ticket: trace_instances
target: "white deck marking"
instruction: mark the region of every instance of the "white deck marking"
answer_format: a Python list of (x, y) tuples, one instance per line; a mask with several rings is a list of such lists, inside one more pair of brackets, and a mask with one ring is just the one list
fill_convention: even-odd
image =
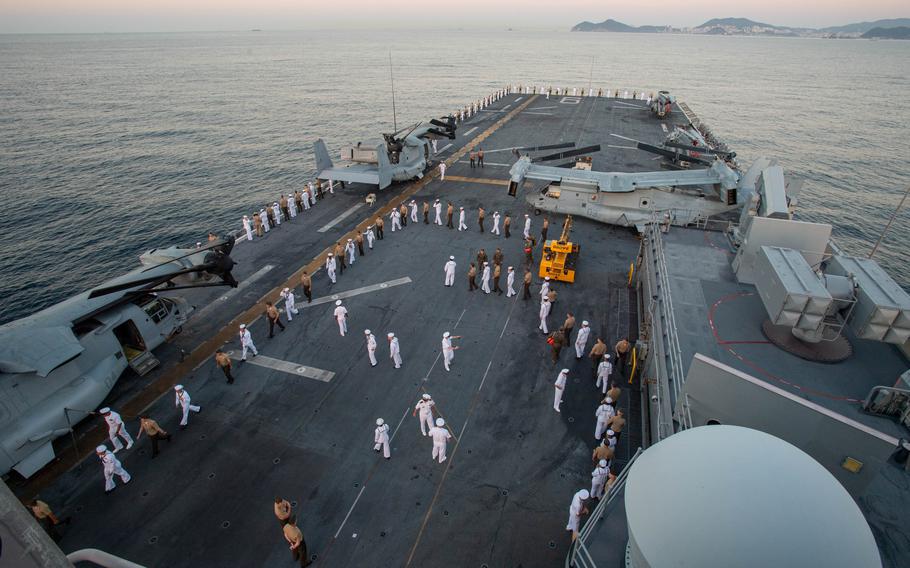
[(365, 204), (363, 203), (358, 203), (345, 211), (321, 228), (316, 231), (322, 233), (326, 232), (349, 216)]
[(367, 293), (386, 289), (392, 287), (410, 283), (413, 282), (409, 276), (396, 279), (337, 293), (328, 296), (325, 296), (314, 299), (311, 303), (303, 302), (299, 302), (295, 305), (298, 309), (302, 309), (336, 301), (336, 300), (348, 298)]
[(624, 106), (633, 108), (638, 109), (643, 109), (646, 108), (640, 105), (635, 105), (630, 103), (626, 103), (619, 101), (615, 101), (614, 104), (617, 105), (624, 105)]
[(607, 145), (607, 147), (621, 149), (626, 149), (637, 150), (637, 147), (618, 145)]
[(553, 106), (532, 107), (531, 107), (527, 110), (535, 111), (551, 109), (559, 108), (555, 105)]
[(466, 312), (466, 309), (464, 309), (458, 319), (455, 323), (453, 327), (453, 329), (457, 329), (457, 328), (463, 317)]
[(514, 102), (516, 103), (520, 101), (525, 97), (521, 96), (517, 98)]
[(482, 109), (481, 112), (493, 112), (491, 113), (500, 112), (506, 112), (505, 109)]
[(510, 107), (511, 105), (511, 103), (507, 105), (506, 104), (503, 108), (502, 106), (502, 111), (504, 111)]
[(363, 485), (360, 490), (355, 500), (337, 531), (333, 537), (337, 539), (340, 533), (354, 509), (363, 493), (367, 485)]
[(257, 271), (250, 275), (238, 284), (236, 288), (229, 289), (221, 296), (214, 300), (206, 306), (196, 311), (191, 315), (190, 320), (207, 313), (217, 307), (221, 307), (225, 302), (245, 289), (264, 276), (275, 267), (273, 265), (267, 264)]
[(667, 133), (668, 131), (668, 127), (667, 129), (666, 123), (663, 123), (662, 121), (661, 125), (663, 132)]
[(464, 136), (470, 135), (473, 132), (479, 127), (475, 126), (463, 133)]
[[(500, 163), (484, 161), (484, 165), (497, 166), (510, 167), (514, 164)], [(468, 163), (471, 161), (469, 160), (459, 160), (459, 163)]]
[(532, 112), (526, 111), (522, 113), (525, 115), (538, 115), (547, 116), (551, 116), (555, 113), (539, 112)]
[(610, 136), (637, 143), (638, 141), (632, 138), (627, 137), (613, 133), (611, 133)]
[[(336, 373), (330, 371), (301, 365), (296, 363), (273, 358), (261, 354), (254, 357), (251, 356), (247, 358), (246, 363), (287, 373), (298, 376), (302, 376), (324, 382), (330, 382)], [(227, 351), (227, 355), (234, 360), (239, 361), (241, 356), (239, 352), (231, 350)]]
[(445, 151), (453, 145), (450, 143), (444, 146), (437, 151), (437, 154), (441, 153)]

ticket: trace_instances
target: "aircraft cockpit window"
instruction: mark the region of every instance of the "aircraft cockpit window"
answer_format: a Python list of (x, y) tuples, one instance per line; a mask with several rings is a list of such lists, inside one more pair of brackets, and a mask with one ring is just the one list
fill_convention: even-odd
[(73, 333), (78, 337), (82, 337), (93, 331), (102, 327), (103, 325), (100, 321), (94, 318), (89, 318), (91, 319), (82, 320), (75, 323), (72, 328)]
[(150, 303), (143, 306), (145, 312), (154, 323), (160, 323), (168, 315), (169, 311), (166, 305), (157, 298)]
[(552, 186), (548, 188), (546, 193), (548, 197), (555, 199), (559, 199), (561, 194), (561, 188)]

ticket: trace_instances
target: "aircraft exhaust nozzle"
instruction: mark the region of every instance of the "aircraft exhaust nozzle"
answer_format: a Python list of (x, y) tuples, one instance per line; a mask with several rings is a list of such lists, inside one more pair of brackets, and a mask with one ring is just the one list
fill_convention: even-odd
[(333, 168), (333, 163), (330, 157), (326, 146), (323, 140), (321, 138), (314, 141), (314, 152), (316, 163), (317, 175), (318, 177), (319, 172)]
[(527, 173), (531, 165), (530, 157), (526, 156), (521, 158), (511, 167), (510, 172), (511, 177), (508, 190), (508, 194), (513, 197), (516, 196), (518, 190), (523, 184), (526, 178)]

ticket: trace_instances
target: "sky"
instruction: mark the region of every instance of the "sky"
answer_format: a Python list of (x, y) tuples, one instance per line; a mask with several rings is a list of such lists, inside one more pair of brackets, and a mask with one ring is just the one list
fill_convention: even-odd
[(0, 0), (0, 33), (59, 33), (249, 30), (255, 28), (268, 30), (371, 28), (398, 29), (413, 25), (444, 29), (457, 28), (515, 28), (566, 29), (583, 20), (600, 21), (612, 18), (631, 25), (671, 25), (677, 27), (696, 26), (713, 17), (743, 17), (766, 23), (796, 27), (822, 27), (887, 18), (910, 17), (910, 2), (903, 0), (736, 0), (649, 0), (642, 2), (599, 0), (460, 0), (451, 3), (427, 0), (137, 0)]

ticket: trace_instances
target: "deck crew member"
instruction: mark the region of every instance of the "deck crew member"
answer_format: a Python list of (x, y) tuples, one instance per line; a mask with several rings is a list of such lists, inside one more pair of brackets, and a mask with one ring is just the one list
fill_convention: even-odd
[(446, 166), (445, 162), (440, 162), (439, 165), (440, 181), (444, 181), (445, 177)]
[(336, 284), (336, 260), (333, 253), (328, 253), (325, 267), (332, 284)]
[(364, 246), (364, 236), (362, 232), (358, 232), (355, 237), (355, 241), (359, 254), (361, 257), (365, 255)]
[(265, 233), (268, 233), (270, 229), (268, 217), (267, 213), (265, 209), (260, 209), (259, 216), (262, 227)]
[(303, 271), (301, 278), (301, 283), (304, 295), (307, 297), (307, 302), (310, 303), (312, 302), (312, 289), (311, 291), (312, 283), (311, 278), (308, 274), (307, 271)]
[(410, 212), (410, 218), (413, 223), (418, 223), (418, 206), (415, 199), (414, 201), (413, 198), (409, 204)]
[(468, 276), (469, 286), (469, 292), (474, 290), (478, 288), (476, 284), (476, 268), (474, 263), (472, 262), (469, 269), (467, 276)]
[(432, 410), (435, 404), (430, 395), (425, 393), (415, 406), (414, 410), (412, 412), (412, 416), (416, 416), (419, 412), (419, 417), (421, 432), (423, 436), (427, 436), (427, 432), (433, 429), (434, 425), (433, 420), (433, 412)]
[(618, 401), (622, 391), (616, 384), (615, 382), (611, 382), (611, 387), (606, 393), (606, 395), (613, 399), (614, 403), (614, 408)]
[(119, 413), (113, 411), (107, 407), (99, 409), (99, 414), (101, 414), (107, 424), (109, 437), (114, 447), (114, 454), (124, 448), (119, 438), (122, 437), (126, 444), (126, 449), (130, 449), (133, 444), (133, 439), (126, 429), (123, 421)]
[(507, 290), (506, 294), (508, 298), (517, 294), (514, 289), (515, 276), (513, 267), (509, 266), (507, 270)]
[(248, 215), (243, 215), (242, 225), (247, 237), (247, 240), (252, 241), (253, 237), (252, 226)]
[(438, 463), (443, 463), (447, 458), (446, 454), (447, 442), (452, 436), (449, 431), (445, 428), (445, 420), (442, 418), (437, 418), (435, 422), (436, 426), (429, 431), (429, 436), (433, 437), (433, 442), (432, 459), (438, 459)]
[(545, 216), (543, 220), (541, 231), (541, 241), (543, 245), (546, 242), (548, 231), (549, 222), (548, 217)]
[(283, 193), (280, 195), (279, 206), (280, 210), (284, 217), (285, 222), (290, 220), (290, 214), (288, 200)]
[(389, 427), (382, 418), (379, 418), (375, 421), (377, 426), (374, 431), (374, 450), (378, 453), (381, 449), (385, 459), (390, 459), (389, 434)]
[(503, 254), (500, 248), (497, 248), (493, 256), (493, 261), (494, 265), (501, 265), (503, 260), (504, 255)]
[(367, 243), (369, 249), (372, 250), (375, 237), (373, 226), (372, 225), (368, 227), (364, 233)]
[(602, 359), (597, 368), (597, 378), (595, 386), (597, 388), (601, 388), (602, 395), (607, 395), (609, 377), (612, 375), (613, 367), (609, 354), (605, 354)]
[(381, 216), (376, 218), (375, 223), (376, 231), (376, 235), (379, 240), (384, 240), (384, 221)]
[(531, 272), (529, 268), (526, 268), (523, 280), (523, 300), (530, 299), (532, 296), (530, 292), (530, 288), (532, 280)]
[(407, 226), (408, 216), (408, 208), (403, 201), (399, 207), (399, 211), (402, 227)]
[(599, 445), (592, 451), (592, 462), (596, 465), (601, 459), (606, 460), (608, 463), (614, 458), (615, 452), (609, 445), (606, 439), (603, 439)]
[(296, 218), (298, 211), (297, 205), (294, 196), (289, 196), (288, 203), (288, 207), (291, 219)]
[(234, 381), (234, 378), (231, 373), (232, 367), (232, 362), (229, 356), (220, 349), (217, 349), (214, 358), (217, 367), (222, 371), (226, 378), (226, 382), (231, 385)]
[[(316, 186), (312, 180), (308, 182), (308, 191), (310, 198), (311, 205), (315, 205), (317, 201)], [(321, 192), (321, 185), (320, 190)]]
[(269, 326), (269, 333), (268, 338), (274, 338), (274, 327), (277, 325), (283, 333), (285, 327), (280, 320), (280, 313), (273, 303), (267, 300), (265, 313)]
[(282, 527), (287, 524), (291, 516), (292, 512), (291, 504), (285, 499), (276, 496), (273, 507), (275, 515)]
[(498, 211), (494, 211), (493, 218), (493, 227), (490, 234), (501, 235), (499, 225), (501, 216)]
[(454, 205), (450, 202), (448, 202), (446, 211), (446, 215), (447, 219), (446, 222), (446, 226), (450, 229), (454, 229), (453, 221)]
[(504, 238), (509, 238), (510, 236), (511, 217), (506, 213), (503, 223)]
[(527, 267), (531, 267), (534, 263), (533, 256), (533, 248), (534, 244), (531, 238), (525, 238), (523, 248), (525, 255), (525, 262)]
[(485, 249), (481, 248), (480, 248), (477, 254), (477, 257), (478, 267), (483, 267), (484, 263), (486, 263), (488, 259)]
[(336, 263), (336, 268), (340, 269), (340, 273), (342, 274), (347, 266), (345, 259), (345, 255), (344, 248), (338, 240), (335, 245), (333, 249), (333, 253)]
[(138, 441), (144, 432), (151, 441), (152, 449), (151, 458), (155, 458), (159, 453), (159, 441), (163, 439), (169, 442), (171, 439), (171, 435), (162, 429), (158, 422), (146, 415), (140, 416), (140, 429), (136, 439)]
[(254, 357), (259, 354), (253, 342), (251, 334), (244, 323), (239, 325), (239, 334), (242, 350), (241, 361), (246, 361), (247, 350), (251, 351)]
[(613, 400), (607, 396), (598, 407), (595, 412), (596, 419), (595, 438), (599, 440), (607, 428), (606, 423), (614, 416), (615, 411), (612, 405)]
[(557, 363), (562, 349), (566, 343), (566, 340), (564, 330), (561, 328), (549, 335), (548, 341), (550, 342), (552, 352), (551, 354), (554, 365)]
[(435, 199), (433, 206), (435, 214), (435, 218), (434, 223), (439, 226), (442, 226), (443, 224), (441, 217), (442, 205), (440, 199)]
[(61, 536), (55, 527), (60, 524), (65, 524), (69, 525), (71, 522), (71, 517), (67, 517), (61, 521), (57, 517), (47, 503), (38, 499), (33, 499), (29, 504), (30, 509), (34, 517), (51, 538), (55, 541), (59, 540)]
[(488, 262), (483, 262), (483, 271), (481, 277), (481, 287), (484, 293), (488, 294), (491, 292), (489, 284), (490, 278), (490, 270)]
[(476, 153), (473, 149), (469, 152), (469, 156), (470, 168), (475, 168), (476, 162)]
[(588, 509), (584, 506), (584, 502), (591, 496), (587, 489), (582, 489), (573, 496), (569, 511), (569, 517), (566, 529), (572, 532), (572, 543), (577, 539), (580, 524), (581, 516), (588, 513)]
[(123, 468), (121, 463), (107, 447), (103, 444), (96, 447), (96, 454), (102, 462), (105, 481), (105, 493), (109, 493), (115, 489), (116, 485), (113, 479), (114, 474), (119, 476), (123, 484), (128, 484), (131, 479), (130, 474)]
[(298, 314), (299, 312), (296, 306), (296, 299), (292, 290), (286, 287), (282, 291), (280, 295), (284, 300), (285, 310), (287, 318), (289, 322), (293, 320), (293, 314)]
[(347, 261), (349, 265), (353, 265), (356, 259), (355, 247), (353, 239), (348, 238), (344, 249), (347, 254)]
[(333, 315), (338, 325), (340, 334), (343, 338), (347, 330), (347, 323), (348, 311), (342, 304), (342, 300), (336, 300)]
[(584, 320), (576, 338), (575, 343), (576, 359), (579, 360), (583, 357), (586, 345), (590, 332), (589, 321)]
[(444, 366), (446, 371), (450, 371), (450, 365), (452, 364), (454, 357), (454, 351), (460, 348), (457, 346), (453, 346), (453, 340), (462, 338), (459, 336), (451, 336), (448, 331), (443, 333), (442, 344), (442, 351), (444, 359)]
[(274, 202), (272, 208), (273, 213), (274, 217), (273, 217), (276, 227), (280, 227), (281, 221), (281, 211), (278, 202)]
[(558, 375), (554, 384), (555, 389), (554, 398), (554, 410), (557, 412), (561, 412), (560, 407), (559, 409), (563, 396), (567, 379), (568, 369), (562, 369)]
[(485, 167), (484, 166), (484, 151), (479, 146), (477, 152), (478, 166), (481, 168)]
[(524, 214), (525, 220), (523, 234), (524, 239), (530, 239), (531, 220), (528, 214)]
[(393, 208), (390, 213), (391, 225), (391, 232), (393, 233), (398, 229), (402, 229), (401, 220), (401, 216), (400, 212), (397, 208)]
[(190, 411), (198, 413), (201, 411), (201, 407), (196, 405), (191, 405), (191, 398), (188, 392), (182, 387), (184, 386), (179, 384), (174, 387), (175, 393), (175, 406), (181, 407), (182, 411), (182, 416), (179, 426), (183, 429), (187, 426), (189, 413)]
[[(574, 328), (576, 321), (573, 314), (568, 311), (566, 319), (563, 325), (567, 342), (571, 340), (571, 334)], [(551, 298), (551, 303), (555, 302)]]
[(366, 344), (368, 356), (372, 367), (375, 367), (377, 364), (375, 353), (377, 346), (376, 338), (368, 328), (364, 331), (366, 338)]
[(311, 193), (309, 187), (304, 186), (301, 197), (302, 197), (302, 204), (304, 210), (309, 210), (314, 201), (311, 197)]
[(607, 349), (606, 345), (603, 341), (601, 337), (597, 337), (596, 341), (589, 354), (592, 361), (592, 375), (596, 377), (598, 367)]
[(485, 210), (481, 206), (478, 210), (478, 218), (479, 232), (483, 233), (484, 231)]
[(590, 494), (592, 498), (598, 499), (604, 496), (604, 487), (607, 481), (609, 475), (608, 464), (607, 460), (600, 460), (597, 467), (592, 472), (592, 482)]
[(545, 335), (549, 333), (547, 327), (547, 318), (550, 312), (551, 307), (548, 299), (544, 298), (541, 302), (539, 314), (540, 322), (539, 328)]
[(499, 284), (501, 275), (501, 264), (495, 263), (493, 270), (493, 276), (492, 274), (494, 284), (493, 291), (498, 293), (499, 295), (503, 294)]
[(422, 207), (422, 209), (424, 224), (429, 224), (429, 218), (428, 220), (430, 206), (428, 201), (424, 201)]
[(444, 286), (450, 287), (454, 285), (455, 274), (456, 264), (454, 256), (450, 256), (448, 261), (444, 264), (444, 271), (445, 275)]
[(624, 377), (625, 373), (625, 367), (627, 363), (627, 356), (631, 349), (631, 345), (627, 338), (622, 338), (615, 346), (616, 355), (619, 361), (619, 366), (620, 372)]
[[(606, 426), (609, 430), (614, 432), (616, 443), (621, 436), (622, 430), (626, 422), (624, 415), (624, 411), (620, 408), (615, 410), (616, 414), (608, 420)], [(614, 400), (614, 406), (615, 404), (615, 398)]]
[(252, 216), (253, 226), (256, 236), (261, 237), (264, 235), (264, 232), (261, 218), (259, 214), (253, 212)]
[(400, 347), (398, 338), (396, 337), (394, 333), (391, 332), (386, 335), (390, 345), (390, 357), (393, 361), (396, 369), (400, 368), (402, 364), (402, 360), (400, 352)]
[(295, 190), (294, 197), (295, 208), (298, 212), (302, 212), (304, 208), (303, 200), (303, 196), (299, 190)]
[(301, 567), (309, 566), (312, 563), (308, 557), (307, 547), (302, 532), (297, 526), (297, 520), (296, 515), (291, 515), (287, 522), (283, 528), (283, 533), (286, 540), (289, 544), (289, 548), (292, 553), (292, 557), (294, 561), (299, 561)]
[(459, 222), (458, 231), (462, 231), (467, 230), (467, 227), (465, 223), (465, 216), (466, 216), (465, 212), (464, 207), (460, 207), (459, 218)]

